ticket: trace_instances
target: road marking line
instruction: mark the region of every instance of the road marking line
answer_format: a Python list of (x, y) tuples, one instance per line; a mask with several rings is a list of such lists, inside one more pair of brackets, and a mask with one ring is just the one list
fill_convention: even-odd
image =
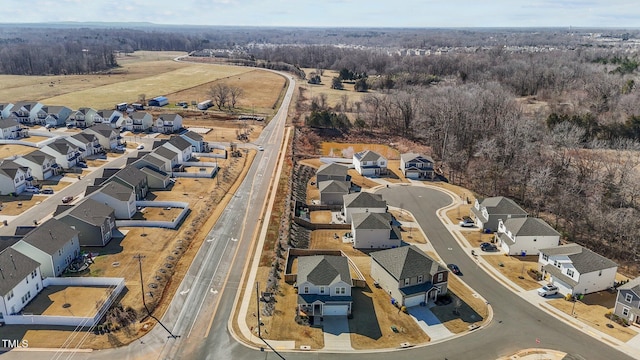
[(188, 293), (189, 293), (190, 289), (186, 289), (188, 290), (181, 291), (180, 294), (180, 295), (184, 295)]

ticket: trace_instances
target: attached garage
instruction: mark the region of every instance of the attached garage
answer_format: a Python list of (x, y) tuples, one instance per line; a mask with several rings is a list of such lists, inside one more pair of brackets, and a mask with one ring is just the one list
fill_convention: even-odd
[(558, 287), (558, 292), (563, 295), (569, 294), (573, 294), (573, 288), (567, 284), (552, 276), (551, 279), (551, 283), (556, 286)]
[(344, 316), (348, 315), (349, 311), (349, 305), (329, 305), (325, 304), (323, 307), (323, 316)]
[(405, 297), (404, 302), (404, 306), (409, 307), (417, 306), (424, 302), (425, 302), (425, 297), (426, 299), (425, 293), (420, 293), (409, 297)]

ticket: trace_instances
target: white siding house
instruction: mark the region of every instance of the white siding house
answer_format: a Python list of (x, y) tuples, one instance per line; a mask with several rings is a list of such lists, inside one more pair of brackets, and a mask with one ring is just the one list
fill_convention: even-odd
[(136, 197), (133, 189), (114, 181), (110, 181), (87, 195), (96, 201), (104, 204), (114, 209), (116, 219), (131, 219), (136, 212)]
[(316, 255), (312, 256), (302, 256), (298, 258), (298, 271), (297, 275), (298, 293), (298, 313), (302, 312), (309, 316), (345, 316), (351, 314), (352, 301), (351, 294), (352, 280), (347, 258), (342, 256)]
[(433, 179), (435, 174), (434, 171), (434, 162), (431, 157), (413, 153), (405, 153), (401, 154), (400, 165), (400, 169), (405, 177), (411, 179)]
[(130, 114), (128, 118), (125, 119), (124, 128), (130, 131), (139, 132), (145, 131), (152, 128), (154, 122), (153, 117), (150, 113), (142, 111), (137, 111)]
[(481, 203), (477, 198), (471, 210), (470, 215), (474, 220), (476, 226), (483, 229), (495, 232), (497, 230), (499, 220), (505, 221), (512, 218), (523, 218), (528, 216), (527, 212), (522, 209), (517, 203), (511, 199), (500, 196), (482, 199)]
[(28, 136), (28, 129), (24, 128), (16, 121), (14, 117), (6, 119), (0, 119), (0, 139), (5, 140), (19, 139)]
[(5, 160), (0, 163), (0, 195), (19, 194), (23, 192), (27, 186), (31, 185), (32, 178), (30, 168), (18, 164), (9, 160)]
[(59, 166), (55, 161), (54, 157), (39, 150), (36, 150), (28, 154), (16, 157), (13, 161), (17, 164), (30, 168), (33, 177), (38, 180), (46, 180), (58, 173)]
[(538, 255), (541, 248), (548, 248), (558, 246), (560, 239), (560, 234), (542, 219), (527, 217), (525, 218), (512, 218), (505, 221), (499, 220), (497, 233), (495, 235), (495, 239), (498, 246), (506, 253), (510, 255)]
[(93, 126), (83, 130), (84, 133), (96, 136), (100, 145), (103, 149), (108, 150), (115, 149), (119, 144), (119, 133), (114, 129), (110, 126), (105, 124), (97, 124)]
[(78, 145), (70, 141), (66, 138), (57, 138), (55, 141), (41, 148), (42, 152), (52, 156), (55, 158), (55, 162), (65, 169), (68, 169), (76, 165), (81, 155), (80, 148)]
[(401, 244), (401, 237), (399, 229), (392, 225), (392, 219), (389, 213), (384, 213), (366, 212), (352, 214), (352, 221), (353, 247), (359, 249), (379, 249), (399, 247)]
[(182, 117), (178, 114), (162, 114), (155, 120), (155, 131), (163, 133), (172, 133), (178, 131), (182, 126)]
[(384, 213), (387, 211), (387, 205), (385, 200), (383, 200), (381, 195), (367, 192), (359, 192), (350, 194), (344, 195), (344, 207), (343, 211), (345, 216), (346, 222), (349, 223), (352, 221), (352, 215), (356, 213), (365, 213), (369, 212)]
[(40, 271), (40, 264), (35, 260), (10, 247), (0, 252), (0, 271), (2, 275), (0, 278), (0, 322), (4, 322), (4, 315), (10, 315), (17, 314), (44, 288)]
[(368, 150), (353, 154), (353, 163), (356, 170), (360, 175), (365, 176), (376, 176), (383, 175), (387, 173), (387, 159), (383, 157), (377, 153), (369, 150)]

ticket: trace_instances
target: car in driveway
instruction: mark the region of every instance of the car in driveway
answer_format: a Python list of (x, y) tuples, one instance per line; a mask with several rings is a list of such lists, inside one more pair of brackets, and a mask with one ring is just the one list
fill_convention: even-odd
[(40, 193), (40, 189), (34, 186), (27, 186), (25, 189), (25, 191), (31, 193), (38, 194)]
[(74, 198), (73, 196), (66, 196), (62, 198), (62, 203), (66, 204), (72, 202)]
[(141, 150), (144, 149), (144, 145), (142, 144), (138, 145), (136, 148), (137, 150)]
[(483, 251), (488, 252), (492, 252), (497, 251), (497, 247), (493, 244), (485, 242), (483, 242), (482, 244), (481, 242), (480, 249)]
[(537, 290), (537, 292), (539, 296), (544, 297), (548, 296), (555, 295), (558, 293), (558, 289), (555, 285), (549, 284), (548, 284)]
[(45, 188), (43, 189), (42, 189), (41, 193), (44, 194), (54, 194), (54, 190), (51, 188)]
[(464, 217), (463, 220), (459, 222), (459, 226), (464, 227), (473, 227), (475, 226), (475, 222), (471, 218), (467, 216), (468, 217)]
[(462, 274), (458, 266), (454, 264), (447, 264), (448, 269), (453, 273), (456, 275), (461, 276)]

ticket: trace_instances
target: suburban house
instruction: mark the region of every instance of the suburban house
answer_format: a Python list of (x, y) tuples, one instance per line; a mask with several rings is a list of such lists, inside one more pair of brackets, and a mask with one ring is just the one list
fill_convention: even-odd
[(106, 205), (114, 210), (115, 219), (131, 219), (136, 212), (136, 199), (135, 194), (131, 188), (114, 181), (95, 187), (88, 187), (85, 195), (98, 202)]
[(208, 142), (204, 141), (204, 137), (200, 134), (193, 131), (187, 131), (179, 135), (179, 136), (188, 142), (192, 144), (192, 151), (196, 153), (205, 153), (210, 151)]
[(149, 188), (154, 189), (166, 189), (171, 183), (171, 177), (170, 173), (155, 170), (148, 167), (144, 167), (139, 170), (146, 175)]
[(0, 272), (2, 275), (0, 278), (0, 295), (2, 300), (0, 302), (0, 322), (4, 322), (4, 315), (11, 315), (19, 313), (30, 301), (34, 297), (44, 288), (40, 271), (40, 264), (35, 260), (10, 247), (0, 252)]
[(348, 174), (348, 167), (346, 166), (335, 163), (330, 163), (328, 164), (324, 164), (320, 166), (316, 173), (316, 186), (319, 187), (321, 182), (332, 180), (346, 182), (350, 182), (350, 177)]
[(75, 126), (79, 128), (86, 128), (94, 125), (95, 121), (94, 118), (98, 115), (96, 109), (86, 107), (82, 107), (76, 111), (71, 113), (68, 123)]
[(43, 104), (38, 102), (26, 101), (15, 103), (11, 109), (12, 114), (17, 118), (20, 123), (27, 124), (36, 124), (38, 119), (37, 115), (40, 110), (43, 106)]
[(413, 245), (384, 250), (371, 253), (371, 275), (375, 282), (383, 289), (388, 292), (394, 301), (401, 306), (410, 307), (433, 301), (439, 296), (447, 293), (448, 270), (417, 247)]
[(167, 141), (154, 142), (154, 149), (158, 149), (157, 148), (156, 144), (161, 144), (161, 146), (177, 152), (179, 155), (179, 163), (182, 164), (189, 161), (192, 157), (192, 148), (191, 143), (178, 136), (173, 136)]
[(13, 161), (17, 164), (30, 168), (33, 177), (38, 180), (46, 180), (58, 173), (59, 166), (55, 161), (54, 157), (39, 150), (35, 150), (30, 153), (16, 157)]
[(324, 205), (344, 205), (344, 196), (350, 193), (350, 189), (351, 183), (347, 181), (333, 180), (327, 180), (319, 183), (319, 189), (320, 203)]
[(172, 133), (177, 131), (182, 128), (182, 117), (178, 114), (170, 114), (166, 113), (158, 116), (155, 122), (155, 126), (154, 131), (162, 133)]
[(54, 218), (51, 218), (25, 235), (25, 237), (12, 246), (16, 250), (40, 263), (40, 267), (43, 277), (59, 277), (72, 262), (76, 258), (80, 255), (79, 241), (78, 236), (79, 232), (63, 222)]
[(28, 129), (24, 128), (16, 121), (14, 117), (4, 119), (0, 119), (0, 140), (7, 140), (18, 139), (23, 138), (28, 136)]
[(496, 197), (485, 198), (481, 203), (476, 199), (470, 214), (474, 220), (476, 226), (486, 230), (497, 231), (499, 219), (505, 221), (512, 218), (522, 218), (527, 217), (528, 214), (518, 205), (512, 200), (505, 197), (500, 196)]
[(27, 186), (30, 186), (33, 179), (30, 168), (25, 166), (20, 165), (10, 160), (0, 160), (0, 195), (19, 194), (23, 192)]
[(376, 176), (383, 175), (387, 173), (387, 159), (383, 157), (377, 153), (369, 150), (359, 152), (353, 154), (353, 163), (356, 170), (360, 175), (365, 176)]
[(114, 209), (106, 205), (91, 198), (87, 198), (75, 205), (59, 205), (53, 217), (68, 225), (79, 232), (78, 239), (81, 246), (105, 246), (111, 239), (116, 228), (115, 223), (115, 213)]
[[(149, 189), (147, 177), (142, 171), (133, 166), (129, 165), (122, 169), (117, 171), (113, 176), (110, 176), (109, 181), (114, 181), (119, 183), (130, 188), (134, 191), (137, 200), (141, 200), (145, 198), (147, 194)], [(105, 169), (106, 173), (109, 169)]]
[(56, 138), (53, 142), (41, 148), (42, 152), (52, 156), (55, 158), (55, 162), (63, 168), (68, 169), (76, 165), (81, 155), (80, 149), (78, 145), (70, 141), (66, 138)]
[(121, 125), (123, 120), (120, 120), (123, 116), (122, 112), (115, 110), (108, 110), (101, 110), (97, 111), (97, 113), (94, 117), (94, 124), (103, 124), (113, 128), (112, 124), (117, 123), (121, 121)]
[(12, 112), (12, 109), (14, 105), (13, 103), (0, 103), (0, 118), (5, 119), (9, 118)]
[(297, 284), (298, 288), (298, 311), (310, 316), (346, 316), (351, 314), (352, 306), (351, 290), (352, 284), (351, 275), (347, 258), (342, 256), (322, 255), (302, 256), (298, 258)]
[(629, 324), (634, 324), (640, 327), (640, 276), (623, 285), (619, 286), (615, 305), (613, 313), (618, 316), (628, 321)]
[(507, 254), (512, 255), (539, 255), (539, 248), (550, 248), (558, 245), (560, 241), (560, 234), (543, 220), (538, 218), (527, 217), (525, 218), (513, 218), (505, 220), (499, 220), (497, 232), (495, 235), (496, 244)]
[(94, 135), (98, 140), (98, 142), (103, 149), (107, 150), (111, 150), (116, 148), (119, 144), (119, 135), (117, 131), (110, 126), (105, 124), (97, 124), (93, 126), (85, 129), (82, 131), (87, 134)]
[(560, 293), (564, 295), (569, 294), (587, 294), (608, 289), (614, 286), (617, 269), (618, 265), (605, 257), (596, 253), (577, 244), (568, 244), (550, 248), (540, 249), (538, 263), (539, 267), (545, 278), (549, 277), (549, 281), (558, 287)]
[(172, 169), (180, 164), (180, 155), (177, 150), (171, 149), (170, 147), (166, 147), (162, 146), (164, 147), (159, 147), (155, 149), (150, 153), (157, 157), (163, 160), (166, 164), (166, 171), (171, 172)]
[(81, 150), (82, 154), (81, 158), (85, 158), (88, 156), (93, 155), (101, 151), (101, 146), (96, 136), (92, 134), (81, 132), (65, 138), (70, 142), (78, 146)]
[(352, 221), (352, 215), (356, 213), (364, 213), (368, 212), (387, 213), (387, 204), (385, 200), (383, 200), (381, 195), (367, 192), (356, 192), (358, 193), (348, 194), (343, 196), (344, 208), (343, 210), (346, 222), (349, 223)]
[(144, 154), (138, 159), (127, 159), (129, 160), (133, 160), (129, 165), (133, 166), (138, 169), (141, 169), (147, 167), (152, 169), (156, 171), (160, 171), (165, 172), (170, 171), (170, 164), (168, 160), (157, 155), (149, 152)]
[(352, 225), (351, 229), (353, 237), (353, 247), (359, 249), (374, 249), (399, 247), (401, 244), (401, 236), (399, 228), (392, 225), (392, 219), (390, 213), (363, 212), (365, 213), (356, 213), (352, 214)]
[(150, 113), (142, 111), (130, 113), (128, 118), (125, 119), (124, 128), (130, 131), (139, 132), (145, 131), (152, 128), (153, 124), (153, 117)]
[(400, 168), (404, 176), (409, 179), (433, 179), (435, 174), (434, 171), (434, 161), (430, 156), (426, 156), (414, 153), (405, 153), (401, 154), (400, 163)]
[(38, 118), (37, 123), (43, 125), (47, 125), (51, 127), (56, 127), (65, 126), (72, 112), (70, 108), (63, 106), (43, 106), (37, 114)]

